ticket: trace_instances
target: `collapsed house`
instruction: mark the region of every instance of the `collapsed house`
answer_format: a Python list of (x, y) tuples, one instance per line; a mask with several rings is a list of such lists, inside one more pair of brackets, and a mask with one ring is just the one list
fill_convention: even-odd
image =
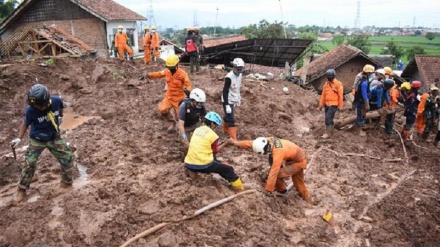
[(437, 87), (440, 86), (440, 55), (416, 55), (408, 64), (402, 72), (401, 77), (408, 81), (412, 81), (417, 80), (422, 82), (422, 88), (427, 91), (435, 83)]
[[(234, 58), (239, 57), (243, 59), (246, 63), (275, 67), (285, 67), (286, 63), (293, 65), (300, 56), (313, 41), (312, 40), (294, 39), (251, 39), (249, 40), (242, 40), (224, 43), (216, 41), (221, 44), (206, 47), (202, 56), (203, 61), (209, 64), (222, 64), (226, 66), (230, 66), (230, 63)], [(185, 55), (182, 58), (182, 62), (189, 62), (189, 57)]]
[[(343, 44), (317, 58), (316, 60), (312, 60), (308, 66), (305, 78), (306, 78), (304, 84), (311, 85), (316, 91), (320, 92), (327, 80), (325, 73), (328, 69), (335, 69), (336, 73), (336, 78), (343, 83), (344, 89), (344, 93), (347, 93), (351, 91), (355, 76), (362, 71), (364, 65), (369, 64), (373, 65), (376, 68), (381, 68), (382, 66), (379, 62), (371, 58), (359, 49), (353, 46)], [(294, 73), (294, 77), (300, 77), (305, 69), (301, 68)], [(403, 79), (397, 76), (395, 78), (397, 84), (401, 84), (402, 80)]]
[[(139, 49), (136, 27), (136, 22), (148, 19), (122, 6), (111, 0), (24, 0), (0, 25), (1, 52), (2, 56), (26, 55), (30, 53), (53, 56), (66, 52), (74, 55), (91, 53), (103, 57), (107, 57), (112, 46), (118, 25), (123, 25), (128, 36), (130, 44), (136, 53)], [(61, 42), (69, 41), (67, 46), (61, 46)]]

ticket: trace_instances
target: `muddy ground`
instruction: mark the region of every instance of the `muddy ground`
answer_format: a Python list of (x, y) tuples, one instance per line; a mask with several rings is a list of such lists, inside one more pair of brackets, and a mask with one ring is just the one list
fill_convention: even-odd
[[(45, 60), (32, 61), (28, 63), (14, 62), (2, 68), (0, 78), (1, 106), (0, 125), (0, 246), (119, 246), (139, 233), (161, 223), (180, 219), (213, 202), (234, 194), (219, 177), (202, 174), (196, 181), (185, 174), (181, 161), (183, 157), (177, 134), (166, 132), (167, 122), (157, 116), (156, 109), (163, 96), (164, 80), (138, 81), (143, 72), (159, 70), (164, 65), (118, 64), (114, 60), (56, 59), (55, 65), (45, 67), (37, 65)], [(290, 140), (303, 147), (308, 157), (309, 168), (306, 174), (306, 183), (313, 197), (321, 202), (316, 206), (308, 206), (293, 189), (284, 196), (267, 196), (261, 193), (268, 170), (267, 157), (258, 156), (250, 151), (228, 147), (219, 156), (234, 166), (247, 188), (258, 191), (243, 196), (190, 220), (168, 226), (135, 242), (130, 246), (348, 246), (440, 246), (439, 150), (430, 143), (415, 142), (404, 150), (397, 133), (387, 143), (382, 129), (369, 129), (366, 137), (357, 137), (349, 127), (338, 131), (332, 141), (320, 139), (324, 129), (323, 114), (316, 109), (319, 96), (296, 85), (280, 80), (275, 75), (276, 81), (265, 83), (245, 81), (242, 90), (243, 104), (237, 109), (238, 133), (239, 139), (252, 139), (259, 136), (276, 136)], [(13, 199), (19, 177), (19, 169), (12, 156), (9, 143), (16, 136), (26, 103), (26, 93), (36, 79), (47, 86), (53, 94), (61, 94), (68, 106), (72, 107), (76, 118), (97, 116), (74, 129), (62, 131), (64, 137), (75, 149), (75, 180), (72, 188), (60, 188), (59, 166), (49, 152), (45, 151), (38, 162), (38, 169), (25, 202), (15, 203)], [(223, 83), (217, 80), (227, 73), (204, 67), (202, 73), (190, 77), (194, 86), (204, 89), (207, 94), (207, 109), (221, 112), (221, 91)], [(336, 226), (329, 225), (321, 217), (328, 210), (333, 213)], [(17, 150), (17, 159), (23, 163), (27, 136)], [(337, 118), (354, 114), (346, 109)], [(291, 90), (288, 95), (281, 91), (285, 85)]]

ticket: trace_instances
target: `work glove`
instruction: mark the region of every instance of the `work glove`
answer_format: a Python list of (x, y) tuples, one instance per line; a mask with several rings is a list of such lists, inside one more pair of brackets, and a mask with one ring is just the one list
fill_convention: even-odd
[(342, 108), (338, 108), (338, 110), (339, 112), (343, 112), (343, 108), (341, 107)]
[(20, 144), (21, 140), (20, 138), (16, 138), (12, 140), (10, 144), (12, 148), (15, 148)]
[(226, 105), (225, 108), (225, 110), (227, 114), (231, 114), (232, 113), (232, 109), (231, 109), (230, 105)]

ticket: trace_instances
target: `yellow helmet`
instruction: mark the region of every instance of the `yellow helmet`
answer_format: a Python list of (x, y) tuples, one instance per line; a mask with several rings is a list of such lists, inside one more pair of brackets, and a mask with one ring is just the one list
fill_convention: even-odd
[(168, 58), (166, 60), (166, 66), (168, 67), (172, 67), (176, 66), (179, 62), (179, 60), (178, 56), (173, 54), (173, 55), (168, 56)]
[(152, 26), (151, 27), (152, 30), (156, 30), (156, 26), (154, 25)]
[(118, 29), (123, 29), (124, 28), (121, 24), (120, 26), (119, 24)]
[(367, 64), (363, 67), (363, 72), (368, 73), (373, 73), (375, 69), (373, 65)]
[(149, 26), (144, 26), (146, 27), (143, 29), (148, 30), (150, 29)]
[(411, 86), (409, 82), (403, 82), (400, 87), (404, 89), (409, 90), (411, 89)]
[(385, 73), (385, 75), (391, 75), (393, 71), (390, 67), (384, 67), (383, 69)]

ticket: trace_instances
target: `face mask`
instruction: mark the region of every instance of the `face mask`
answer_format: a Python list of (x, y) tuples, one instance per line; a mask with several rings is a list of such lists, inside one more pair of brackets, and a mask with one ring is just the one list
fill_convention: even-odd
[(203, 107), (201, 106), (197, 105), (195, 106), (197, 109), (201, 109)]
[(178, 69), (175, 67), (171, 67), (173, 68), (168, 68), (173, 75), (176, 71)]
[(328, 81), (332, 82), (334, 79), (334, 77), (327, 77)]

